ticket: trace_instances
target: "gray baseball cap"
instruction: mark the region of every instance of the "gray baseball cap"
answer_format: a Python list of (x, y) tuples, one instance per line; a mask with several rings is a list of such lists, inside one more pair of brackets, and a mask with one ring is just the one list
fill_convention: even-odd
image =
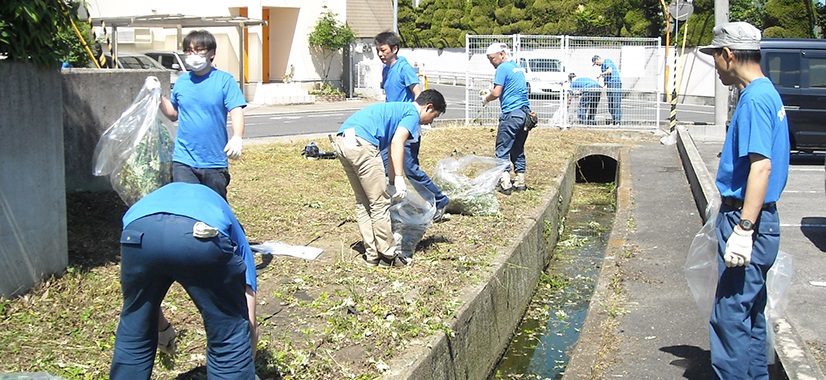
[(714, 27), (713, 31), (714, 35), (711, 45), (703, 47), (699, 50), (703, 53), (711, 55), (714, 49), (726, 47), (732, 50), (760, 50), (761, 31), (747, 22), (731, 22)]

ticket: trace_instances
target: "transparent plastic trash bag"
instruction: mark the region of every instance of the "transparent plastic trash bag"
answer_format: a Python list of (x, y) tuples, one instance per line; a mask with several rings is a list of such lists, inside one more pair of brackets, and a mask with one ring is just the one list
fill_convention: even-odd
[(391, 224), (397, 246), (397, 252), (406, 257), (411, 257), (415, 251), (416, 247), (423, 237), (426, 230), (431, 224), (436, 211), (434, 194), (425, 188), (417, 184), (412, 184), (408, 183), (410, 189), (404, 199), (391, 205), (390, 210)]
[(689, 250), (684, 268), (684, 272), (689, 288), (703, 318), (709, 321), (715, 297), (718, 279), (718, 241), (716, 231), (716, 221), (720, 205), (719, 196), (715, 196), (709, 201), (706, 211), (706, 222), (694, 238)]
[(437, 162), (433, 181), (450, 200), (446, 210), (451, 213), (469, 215), (491, 215), (499, 213), (499, 203), (495, 193), (496, 185), (505, 169), (509, 166), (509, 162), (498, 158), (470, 155), (457, 158), (445, 158)]
[(93, 158), (93, 174), (97, 176), (108, 176), (112, 187), (129, 207), (147, 194), (171, 181), (175, 127), (159, 110), (161, 98), (160, 89), (149, 90), (145, 84), (131, 105), (101, 136), (96, 146)]
[(788, 293), (794, 272), (794, 259), (793, 255), (780, 250), (773, 265), (770, 269), (767, 275), (767, 304), (765, 313), (767, 321), (767, 356), (769, 364), (775, 364), (774, 335), (774, 322), (783, 317), (788, 303)]

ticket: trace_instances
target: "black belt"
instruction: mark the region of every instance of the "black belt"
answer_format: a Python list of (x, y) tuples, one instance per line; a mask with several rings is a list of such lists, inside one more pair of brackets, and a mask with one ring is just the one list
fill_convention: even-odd
[[(722, 204), (726, 205), (735, 209), (741, 209), (744, 203), (743, 200), (731, 197), (723, 197), (721, 201)], [(762, 209), (765, 210), (773, 208), (777, 205), (773, 202), (762, 204)]]

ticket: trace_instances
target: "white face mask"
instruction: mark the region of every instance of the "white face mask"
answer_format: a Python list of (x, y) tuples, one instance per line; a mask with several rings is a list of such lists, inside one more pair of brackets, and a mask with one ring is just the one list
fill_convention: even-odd
[(186, 56), (185, 61), (187, 65), (188, 65), (196, 72), (203, 70), (207, 66), (207, 62), (206, 55), (191, 54)]

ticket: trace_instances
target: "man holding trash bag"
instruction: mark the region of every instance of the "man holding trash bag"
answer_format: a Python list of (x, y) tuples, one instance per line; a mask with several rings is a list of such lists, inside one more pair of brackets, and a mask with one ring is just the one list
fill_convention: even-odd
[[(404, 267), (410, 264), (411, 260), (397, 253), (389, 216), (390, 196), (401, 201), (407, 193), (403, 165), (406, 140), (417, 139), (420, 133), (420, 124), (429, 124), (446, 110), (445, 98), (437, 90), (425, 90), (412, 103), (396, 102), (375, 104), (358, 111), (346, 120), (337, 133), (334, 148), (355, 193), (357, 222), (365, 249), (364, 260), (367, 265), (389, 267)], [(384, 166), (381, 153), (386, 148), (389, 153), (387, 172), (390, 183), (386, 185)]]
[[(382, 74), (382, 87), (385, 91), (386, 102), (413, 102), (423, 90), (419, 83), (417, 73), (404, 57), (399, 57), (400, 40), (397, 34), (393, 32), (381, 32), (374, 38), (377, 54), (385, 65)], [(405, 145), (404, 168), (406, 176), (411, 183), (419, 185), (434, 194), (435, 198), (436, 212), (434, 216), (434, 221), (439, 222), (442, 218), (449, 200), (424, 171), (420, 168), (418, 156), (422, 136), (415, 140), (408, 140)], [(388, 162), (388, 153), (386, 149), (381, 152), (386, 167)]]
[(173, 282), (180, 283), (193, 300), (203, 317), (207, 339), (207, 371), (210, 379), (255, 379), (253, 360), (257, 338), (257, 329), (254, 318), (257, 283), (253, 255), (243, 230), (226, 201), (204, 185), (172, 182), (145, 196), (131, 207), (122, 218), (124, 226), (121, 238), (121, 286), (123, 294), (123, 305), (115, 341), (114, 355), (110, 371), (110, 379), (150, 379), (156, 353), (158, 318), (161, 302)]
[[(174, 151), (172, 175), (174, 181), (203, 184), (213, 189), (227, 200), (227, 187), (230, 181), (230, 174), (228, 170), (228, 158), (236, 159), (241, 157), (244, 126), (243, 108), (247, 105), (244, 97), (235, 79), (231, 74), (217, 69), (212, 66), (217, 46), (217, 42), (212, 34), (204, 30), (191, 31), (184, 39), (182, 46), (186, 56), (186, 62), (193, 69), (183, 74), (177, 79), (170, 98), (162, 97), (160, 110), (172, 121), (179, 120)], [(227, 132), (227, 117), (228, 113), (232, 121), (233, 136), (228, 139)]]
[(721, 207), (717, 216), (718, 258), (719, 281), (710, 320), (711, 366), (720, 379), (768, 379), (766, 340), (767, 323), (764, 312), (767, 302), (766, 277), (778, 254), (780, 241), (780, 223), (776, 204), (786, 184), (789, 165), (789, 140), (787, 120), (781, 99), (771, 81), (763, 75), (760, 65), (760, 31), (749, 23), (733, 22), (715, 26), (712, 45), (701, 48), (701, 52), (712, 55), (719, 78), (724, 85), (733, 85), (743, 88), (739, 102), (734, 111), (721, 154), (716, 183), (721, 195)]

